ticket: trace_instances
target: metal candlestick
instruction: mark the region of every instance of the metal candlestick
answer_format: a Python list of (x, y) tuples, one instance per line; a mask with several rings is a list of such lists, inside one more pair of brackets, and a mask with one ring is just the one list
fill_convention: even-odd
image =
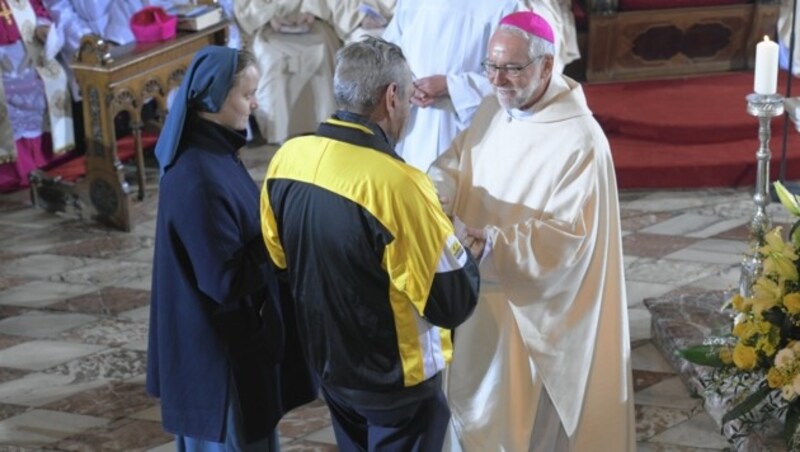
[(750, 252), (743, 258), (739, 286), (739, 291), (742, 296), (749, 296), (752, 286), (762, 269), (762, 258), (757, 249), (763, 244), (765, 234), (771, 226), (771, 220), (765, 209), (770, 202), (769, 177), (769, 166), (771, 155), (769, 144), (771, 133), (770, 125), (772, 118), (783, 114), (784, 110), (783, 96), (778, 94), (766, 95), (753, 93), (746, 96), (748, 114), (757, 117), (759, 121), (759, 136), (760, 146), (756, 153), (757, 165), (756, 181), (753, 199), (756, 206), (755, 212), (750, 224)]

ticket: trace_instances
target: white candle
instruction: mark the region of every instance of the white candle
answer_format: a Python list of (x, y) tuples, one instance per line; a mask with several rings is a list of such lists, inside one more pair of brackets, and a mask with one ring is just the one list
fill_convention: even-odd
[(775, 94), (777, 88), (778, 66), (778, 60), (779, 48), (778, 44), (770, 40), (768, 36), (765, 36), (763, 41), (758, 43), (756, 47), (755, 73), (754, 82), (754, 89), (755, 93), (765, 95)]

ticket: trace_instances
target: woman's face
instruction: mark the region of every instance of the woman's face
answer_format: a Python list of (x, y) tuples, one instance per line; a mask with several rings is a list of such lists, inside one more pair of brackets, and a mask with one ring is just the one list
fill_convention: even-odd
[(218, 123), (231, 129), (238, 130), (242, 130), (246, 129), (250, 115), (258, 106), (255, 96), (257, 86), (260, 75), (258, 70), (253, 64), (244, 70), (240, 75), (238, 82), (230, 90), (219, 112), (215, 115)]

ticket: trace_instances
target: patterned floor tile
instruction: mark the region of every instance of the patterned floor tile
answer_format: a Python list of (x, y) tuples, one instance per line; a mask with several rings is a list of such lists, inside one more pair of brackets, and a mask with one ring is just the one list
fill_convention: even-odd
[(145, 290), (141, 290), (117, 287), (103, 287), (102, 289), (84, 295), (73, 297), (58, 303), (47, 306), (51, 310), (77, 312), (91, 314), (114, 315), (149, 304), (150, 298), (150, 292)]
[(50, 445), (64, 438), (108, 423), (106, 419), (37, 409), (28, 411), (13, 417), (0, 421), (0, 444), (9, 443), (27, 447), (44, 446)]
[(144, 385), (119, 382), (110, 382), (104, 386), (86, 391), (44, 406), (41, 408), (56, 411), (80, 414), (116, 420), (150, 408), (157, 404), (156, 400), (146, 394)]
[(17, 315), (0, 319), (0, 334), (14, 335), (38, 338), (53, 338), (67, 330), (95, 321), (96, 317), (83, 314), (73, 313), (61, 313), (37, 311), (22, 312), (20, 315)]
[(623, 231), (638, 231), (651, 225), (665, 221), (676, 215), (670, 212), (650, 212), (635, 210), (629, 210), (623, 209), (620, 211), (621, 221), (621, 227)]
[(279, 424), (280, 436), (288, 438), (298, 438), (319, 430), (331, 424), (330, 415), (327, 406), (322, 400), (317, 400), (292, 411), (285, 416)]
[(110, 236), (91, 238), (64, 245), (48, 250), (49, 253), (63, 255), (106, 259), (121, 256), (145, 248), (152, 248), (153, 244), (151, 239), (143, 237), (131, 235), (112, 235)]
[(747, 223), (734, 227), (726, 231), (721, 232), (712, 237), (716, 238), (730, 240), (736, 240), (741, 241), (745, 243), (749, 240), (750, 236), (750, 225)]
[(124, 419), (104, 426), (87, 430), (75, 435), (70, 436), (58, 442), (54, 447), (59, 450), (66, 451), (86, 452), (115, 451), (131, 451), (146, 450), (170, 441), (175, 437), (165, 432), (159, 423), (138, 420)]
[(60, 335), (59, 339), (72, 342), (77, 342), (115, 347), (126, 346), (129, 344), (135, 344), (146, 343), (148, 334), (148, 326), (147, 322), (137, 321), (132, 321), (120, 318), (105, 318), (105, 319), (78, 327), (65, 332)]
[[(17, 336), (10, 335), (0, 334), (0, 350), (16, 345), (20, 344), (26, 341), (30, 340), (30, 339)], [(0, 316), (0, 319), (2, 319), (2, 316)]]
[[(100, 260), (84, 266), (75, 270), (65, 272), (59, 275), (59, 280), (81, 284), (93, 284), (99, 287), (113, 286), (118, 287), (131, 287), (139, 289), (149, 289), (152, 276), (152, 265), (147, 263), (125, 262), (113, 260)], [(137, 287), (142, 284), (143, 287)], [(133, 287), (134, 284), (138, 286)]]
[(69, 284), (51, 281), (34, 280), (0, 292), (0, 304), (7, 305), (20, 306), (30, 308), (43, 308), (73, 297), (81, 296), (96, 290), (94, 286), (79, 284)]
[[(29, 279), (17, 276), (0, 276), (0, 292), (17, 286), (22, 285), (29, 281)], [(8, 257), (8, 260), (17, 259), (21, 256)], [(0, 250), (0, 262), (2, 262), (4, 258), (2, 253)]]
[(698, 239), (667, 235), (643, 233), (639, 232), (626, 236), (623, 240), (623, 246), (626, 255), (630, 255), (643, 257), (658, 258), (687, 247), (697, 242)]
[[(81, 258), (48, 254), (37, 254), (2, 262), (0, 262), (0, 274), (8, 276), (14, 276), (25, 277), (33, 279), (40, 279), (55, 278), (55, 280), (61, 280), (57, 276), (69, 271), (74, 271), (77, 269), (96, 263), (96, 260), (85, 258)], [(80, 283), (83, 281), (74, 281)]]
[(0, 403), (0, 421), (4, 420), (8, 418), (16, 416), (28, 410), (29, 408), (24, 406)]
[[(9, 381), (16, 380), (23, 377), (31, 372), (27, 370), (8, 367), (0, 367), (0, 384)], [(9, 363), (3, 362), (1, 364), (5, 365)]]
[(714, 431), (718, 426), (711, 417), (704, 412), (700, 412), (691, 418), (672, 427), (650, 438), (647, 442), (692, 447), (714, 449), (724, 449), (729, 447), (729, 443), (718, 433)]
[(675, 409), (655, 406), (635, 405), (636, 427), (636, 437), (637, 441), (643, 441), (653, 437), (687, 420), (694, 414), (702, 408), (698, 405), (694, 410), (687, 410)]
[(334, 445), (304, 440), (296, 440), (298, 441), (293, 441), (287, 444), (281, 445), (281, 452), (332, 452), (340, 450)]
[(634, 392), (638, 392), (676, 375), (674, 372), (659, 372), (637, 369), (633, 369), (633, 374)]
[(94, 354), (84, 358), (78, 359), (47, 369), (44, 374), (70, 376), (75, 383), (103, 380), (122, 380), (138, 376), (146, 371), (146, 352), (122, 349), (112, 349)]

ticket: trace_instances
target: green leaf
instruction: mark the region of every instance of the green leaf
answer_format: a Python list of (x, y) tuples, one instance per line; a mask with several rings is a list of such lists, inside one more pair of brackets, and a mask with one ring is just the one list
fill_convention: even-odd
[(767, 397), (767, 396), (773, 389), (769, 388), (765, 383), (760, 388), (724, 415), (721, 422), (723, 426), (729, 422), (738, 418), (748, 413)]
[(793, 440), (798, 427), (800, 424), (800, 408), (795, 404), (790, 404), (786, 413), (784, 429), (784, 437), (785, 443), (789, 446), (790, 450), (796, 450), (797, 444), (793, 444)]
[(793, 194), (777, 180), (774, 184), (776, 192), (781, 203), (786, 209), (789, 213), (796, 216), (800, 216), (800, 198)]
[(683, 358), (693, 363), (706, 366), (717, 367), (724, 367), (725, 365), (719, 357), (719, 351), (721, 347), (718, 345), (697, 345), (678, 351), (677, 354)]

